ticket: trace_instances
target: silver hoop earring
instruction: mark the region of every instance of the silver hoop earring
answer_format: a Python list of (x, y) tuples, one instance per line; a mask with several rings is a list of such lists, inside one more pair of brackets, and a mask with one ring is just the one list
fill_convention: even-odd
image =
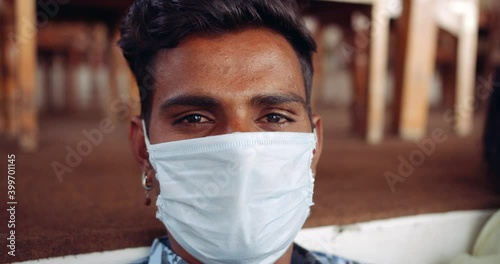
[(147, 191), (149, 191), (153, 189), (153, 185), (148, 185), (148, 182), (147, 173), (143, 173), (142, 178), (142, 184), (143, 188)]
[(151, 199), (149, 193), (154, 187), (151, 183), (151, 185), (148, 185), (148, 177), (146, 172), (142, 174), (142, 185), (145, 191), (145, 200), (144, 204), (147, 206), (149, 206), (151, 203)]

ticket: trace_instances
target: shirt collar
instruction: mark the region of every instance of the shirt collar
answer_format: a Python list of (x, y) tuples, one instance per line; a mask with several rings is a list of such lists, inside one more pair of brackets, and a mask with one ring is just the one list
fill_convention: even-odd
[[(163, 236), (154, 240), (153, 244), (151, 248), (151, 253), (146, 262), (140, 262), (146, 264), (190, 264), (172, 251), (171, 247), (170, 242), (167, 236)], [(300, 264), (304, 263), (319, 264), (360, 264), (354, 261), (331, 255), (315, 252), (309, 251), (294, 243), (291, 264)]]
[(154, 240), (151, 250), (151, 253), (149, 259), (148, 264), (189, 264), (175, 253), (171, 249), (169, 240), (167, 236), (163, 236)]

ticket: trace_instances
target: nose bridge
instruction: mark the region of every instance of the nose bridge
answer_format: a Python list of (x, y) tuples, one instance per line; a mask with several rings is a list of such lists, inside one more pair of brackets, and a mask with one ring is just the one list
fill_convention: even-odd
[(227, 118), (225, 129), (225, 133), (244, 132), (255, 132), (258, 130), (253, 119), (251, 115), (250, 110), (240, 106), (237, 106), (232, 109), (229, 109), (226, 114)]

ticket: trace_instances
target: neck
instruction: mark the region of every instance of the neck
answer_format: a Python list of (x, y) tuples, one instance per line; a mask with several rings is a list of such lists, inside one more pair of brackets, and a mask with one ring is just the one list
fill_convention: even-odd
[[(201, 264), (203, 263), (196, 259), (180, 246), (178, 242), (167, 232), (172, 251), (180, 257), (190, 264)], [(290, 264), (291, 262), (293, 250), (293, 243), (287, 250), (284, 255), (279, 258), (274, 264)]]

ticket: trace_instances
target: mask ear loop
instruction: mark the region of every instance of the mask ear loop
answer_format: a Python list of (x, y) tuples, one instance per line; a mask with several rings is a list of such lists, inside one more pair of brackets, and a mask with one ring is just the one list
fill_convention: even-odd
[[(312, 187), (311, 188), (310, 195), (313, 197), (314, 192), (314, 188), (315, 180), (316, 176), (312, 169), (312, 167), (310, 171), (311, 175), (311, 179), (310, 179)], [(314, 127), (312, 132), (314, 135), (314, 151), (316, 150), (317, 140), (316, 128)], [(315, 204), (312, 197), (310, 206), (313, 206)]]
[(142, 119), (142, 125), (144, 134), (144, 138), (147, 149), (149, 150), (151, 145), (149, 140), (148, 135), (146, 128), (146, 125), (144, 119)]
[[(317, 137), (317, 131), (315, 127), (314, 127), (312, 132), (314, 135), (314, 147), (315, 145), (314, 149), (315, 151), (316, 147), (318, 138)], [(312, 172), (313, 183), (315, 181), (315, 177), (316, 175)]]
[[(149, 194), (151, 190), (152, 190), (154, 186), (148, 181), (148, 177), (146, 172), (144, 172), (142, 176), (142, 187), (144, 188), (145, 192), (145, 200), (144, 204), (148, 207), (151, 203), (151, 199)], [(146, 126), (144, 119), (142, 120), (142, 124), (144, 135), (144, 139), (148, 153), (151, 146), (147, 133)]]

